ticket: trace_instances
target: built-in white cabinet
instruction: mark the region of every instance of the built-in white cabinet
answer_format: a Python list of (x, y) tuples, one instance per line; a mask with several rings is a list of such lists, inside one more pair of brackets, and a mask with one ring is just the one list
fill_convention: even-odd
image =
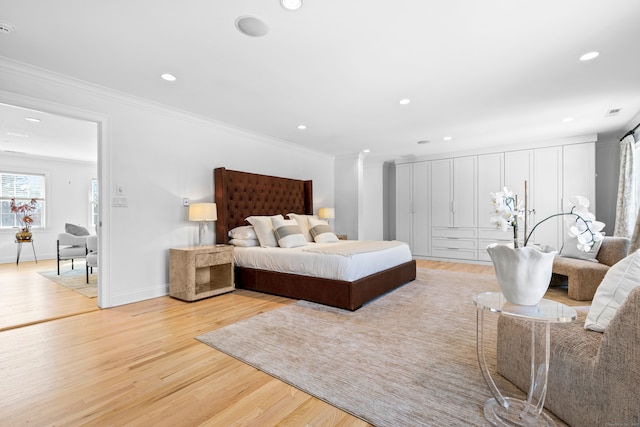
[[(552, 146), (523, 150), (518, 150), (400, 164), (396, 165), (396, 202), (397, 214), (396, 238), (410, 243), (414, 255), (449, 259), (491, 261), (485, 249), (488, 244), (496, 242), (507, 243), (513, 241), (513, 230), (503, 232), (489, 223), (493, 208), (490, 194), (501, 190), (506, 186), (523, 201), (526, 195), (528, 215), (527, 226), (529, 232), (536, 223), (565, 209), (569, 196), (582, 194), (595, 204), (595, 142), (569, 145)], [(537, 229), (530, 242), (549, 245), (560, 248), (565, 238), (562, 216), (547, 221)], [(524, 241), (525, 224), (521, 221), (519, 233), (520, 243)]]
[(396, 165), (396, 239), (408, 243), (414, 256), (430, 256), (431, 234), (430, 212), (431, 202), (431, 162), (418, 162)]

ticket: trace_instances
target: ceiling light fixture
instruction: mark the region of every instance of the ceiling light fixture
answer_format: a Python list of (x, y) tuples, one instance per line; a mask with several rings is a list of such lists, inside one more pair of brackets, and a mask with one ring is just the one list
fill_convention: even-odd
[(285, 9), (290, 11), (294, 11), (300, 9), (302, 5), (302, 0), (280, 0), (281, 6)]
[(41, 119), (34, 117), (25, 117), (25, 121), (26, 120), (30, 122), (38, 123), (41, 122)]
[(406, 105), (410, 103), (411, 101), (410, 99), (404, 98), (406, 99), (402, 99), (398, 102), (402, 105)]
[(579, 59), (582, 61), (588, 61), (593, 59), (599, 56), (599, 52), (595, 51), (594, 51), (583, 54)]
[(365, 153), (369, 153), (372, 151), (369, 149), (364, 149), (363, 152)]
[(449, 141), (452, 140), (452, 137), (450, 136), (446, 136), (442, 139), (445, 141)]
[(269, 28), (264, 22), (257, 18), (252, 16), (242, 16), (237, 18), (235, 24), (236, 28), (242, 33), (248, 36), (253, 37), (260, 37), (264, 36), (269, 32)]
[(566, 117), (568, 118), (565, 118), (561, 121), (564, 123), (572, 122), (575, 119), (571, 117)]
[(165, 73), (161, 75), (161, 78), (165, 80), (165, 81), (169, 81), (172, 82), (177, 80), (175, 79), (177, 79), (175, 75), (169, 73)]
[(298, 128), (300, 130), (304, 130), (308, 128), (304, 125), (299, 125)]

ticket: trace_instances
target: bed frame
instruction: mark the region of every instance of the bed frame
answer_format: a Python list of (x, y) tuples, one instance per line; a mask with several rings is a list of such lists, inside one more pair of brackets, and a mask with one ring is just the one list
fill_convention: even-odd
[[(246, 224), (245, 218), (252, 215), (270, 215), (294, 213), (313, 214), (312, 181), (298, 180), (216, 168), (214, 174), (215, 201), (217, 206), (218, 216), (216, 224), (216, 244), (228, 244), (228, 230)], [(349, 310), (356, 310), (369, 301), (416, 278), (416, 262), (411, 261), (351, 282), (334, 280), (241, 267), (235, 267), (235, 279), (237, 288), (245, 289), (315, 302)]]

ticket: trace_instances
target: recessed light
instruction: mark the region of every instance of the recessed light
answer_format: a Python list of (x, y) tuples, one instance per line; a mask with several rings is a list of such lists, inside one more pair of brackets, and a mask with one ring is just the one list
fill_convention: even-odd
[(161, 78), (165, 80), (165, 81), (169, 81), (172, 82), (177, 80), (175, 79), (177, 79), (175, 75), (169, 73), (165, 73), (161, 75)]
[(363, 152), (365, 153), (369, 153), (372, 151), (369, 149), (364, 149)]
[(0, 22), (0, 34), (9, 34), (14, 31), (14, 26), (8, 23), (4, 22)]
[(299, 125), (297, 128), (300, 130), (304, 130), (307, 129), (306, 125)]
[(269, 28), (264, 22), (257, 18), (252, 16), (242, 16), (237, 18), (235, 24), (236, 28), (242, 33), (248, 36), (253, 37), (260, 37), (264, 36), (269, 32)]
[(41, 122), (41, 119), (34, 117), (25, 117), (25, 121), (26, 120), (30, 122), (38, 123)]
[(445, 141), (449, 141), (452, 140), (452, 137), (450, 136), (446, 136), (442, 139)]
[(404, 98), (406, 99), (402, 99), (398, 102), (402, 105), (406, 105), (410, 103), (411, 101), (410, 99)]
[(284, 9), (292, 11), (299, 10), (302, 5), (302, 0), (280, 0), (281, 5)]
[(575, 119), (571, 117), (566, 117), (568, 118), (565, 118), (561, 121), (564, 123), (572, 122)]
[(419, 144), (427, 144), (431, 142), (428, 140), (422, 140), (417, 142)]
[(599, 52), (595, 51), (591, 51), (593, 52), (590, 52), (583, 54), (580, 58), (581, 61), (586, 61), (591, 60), (599, 56)]

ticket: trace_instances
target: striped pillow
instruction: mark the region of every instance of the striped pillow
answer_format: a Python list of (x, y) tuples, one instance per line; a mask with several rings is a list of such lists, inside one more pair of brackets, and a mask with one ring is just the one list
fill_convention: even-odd
[(315, 242), (319, 243), (334, 242), (339, 241), (338, 237), (334, 234), (330, 226), (326, 221), (314, 218), (308, 218), (310, 226), (310, 233)]
[(272, 220), (275, 236), (279, 246), (285, 248), (292, 248), (306, 245), (307, 241), (300, 228), (296, 220), (291, 219), (289, 220), (274, 218)]

